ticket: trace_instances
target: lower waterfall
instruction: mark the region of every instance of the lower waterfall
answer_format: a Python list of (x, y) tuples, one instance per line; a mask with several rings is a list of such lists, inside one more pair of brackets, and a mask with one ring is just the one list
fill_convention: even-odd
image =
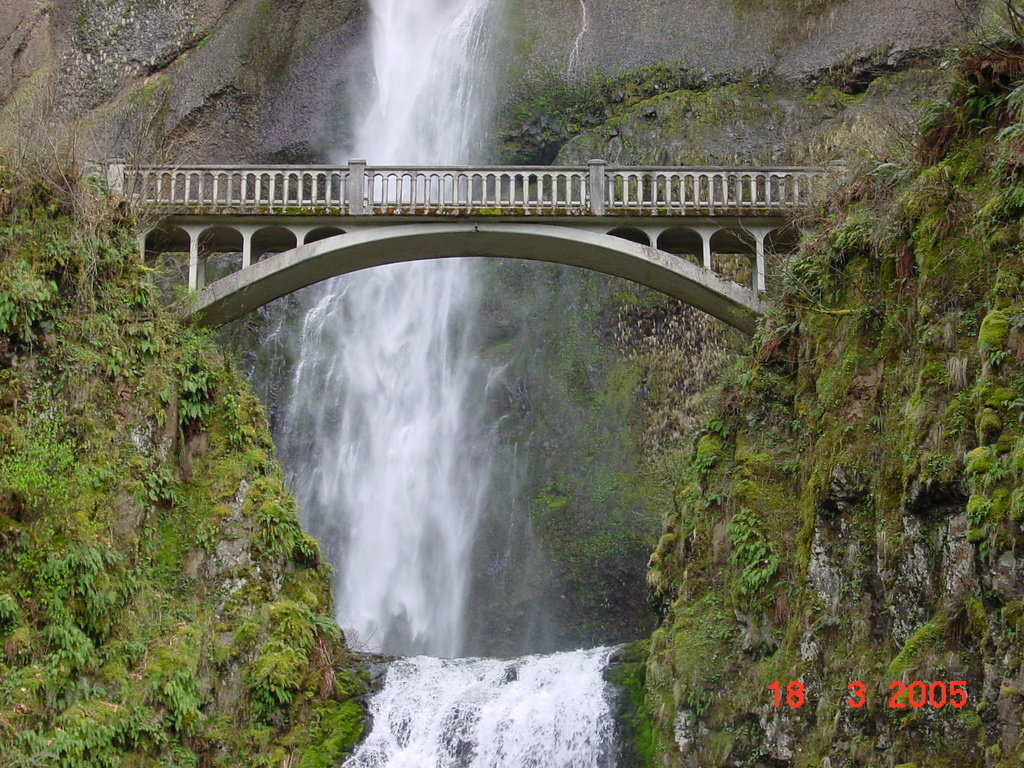
[(353, 756), (344, 763), (344, 768), (612, 768), (618, 763), (609, 688), (602, 675), (612, 649), (600, 648), (507, 660), (412, 657), (390, 663), (382, 689), (370, 701), (372, 730)]

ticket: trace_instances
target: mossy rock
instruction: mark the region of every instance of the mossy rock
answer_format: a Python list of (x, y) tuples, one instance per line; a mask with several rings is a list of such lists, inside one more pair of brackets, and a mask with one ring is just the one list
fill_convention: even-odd
[(1001, 348), (1008, 334), (1010, 326), (1010, 313), (1004, 309), (994, 309), (987, 314), (983, 320), (979, 331), (978, 340), (979, 349), (984, 352)]
[(696, 452), (698, 456), (712, 456), (716, 457), (720, 454), (722, 447), (722, 440), (720, 436), (716, 434), (710, 433), (704, 435), (699, 439)]
[(994, 442), (1002, 431), (1003, 425), (1002, 419), (994, 409), (987, 407), (983, 408), (978, 417), (976, 426), (979, 442), (986, 444)]
[(897, 680), (908, 669), (917, 665), (923, 657), (941, 641), (944, 622), (940, 617), (936, 617), (922, 625), (912, 634), (903, 647), (887, 668), (886, 679)]
[(995, 467), (996, 461), (992, 451), (985, 447), (978, 447), (969, 452), (966, 457), (965, 470), (968, 476), (975, 476), (987, 473)]
[(654, 723), (649, 710), (646, 691), (646, 681), (649, 641), (639, 641), (623, 647), (613, 655), (605, 672), (606, 680), (620, 692), (616, 702), (616, 719), (620, 726), (620, 746), (626, 764), (639, 768), (653, 768), (655, 764), (655, 751), (656, 747)]

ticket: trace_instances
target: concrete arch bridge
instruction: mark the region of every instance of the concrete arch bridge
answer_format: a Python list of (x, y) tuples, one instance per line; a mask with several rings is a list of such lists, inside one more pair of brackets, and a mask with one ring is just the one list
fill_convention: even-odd
[[(146, 254), (187, 253), (187, 283), (196, 298), (187, 311), (205, 325), (224, 324), (272, 300), (331, 277), (389, 263), (460, 256), (522, 258), (572, 265), (626, 278), (685, 301), (749, 333), (766, 310), (767, 254), (794, 246), (793, 216), (809, 204), (825, 172), (806, 168), (612, 168), (597, 159), (585, 167), (369, 167), (361, 160), (342, 166), (129, 166), (115, 162), (107, 166), (109, 186), (159, 215), (160, 225), (143, 235)], [(719, 255), (739, 254), (748, 267), (745, 277), (721, 274)], [(217, 254), (242, 254), (226, 274)]]

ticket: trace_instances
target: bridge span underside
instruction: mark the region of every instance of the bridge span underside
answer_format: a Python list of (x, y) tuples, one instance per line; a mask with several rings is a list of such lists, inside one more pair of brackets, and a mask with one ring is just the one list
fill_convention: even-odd
[[(569, 225), (531, 222), (457, 221), (338, 227), (310, 223), (301, 228), (264, 221), (260, 224), (225, 226), (206, 221), (170, 220), (146, 237), (146, 252), (190, 252), (189, 285), (195, 292), (188, 310), (202, 325), (222, 325), (274, 300), (325, 279), (384, 264), (452, 257), (487, 257), (527, 259), (574, 266), (628, 279), (686, 302), (749, 334), (768, 307), (763, 297), (766, 248), (790, 246), (793, 233), (785, 228), (785, 220), (763, 217), (742, 228), (738, 222), (653, 228), (620, 222), (612, 228), (573, 222)], [(711, 267), (714, 252), (746, 255), (750, 260), (751, 287), (746, 287), (716, 274)], [(242, 253), (241, 268), (206, 285), (206, 262), (214, 253)]]

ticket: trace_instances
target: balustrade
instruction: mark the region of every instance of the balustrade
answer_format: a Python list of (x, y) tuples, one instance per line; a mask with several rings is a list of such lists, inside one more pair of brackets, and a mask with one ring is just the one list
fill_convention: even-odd
[(783, 213), (809, 203), (824, 172), (806, 168), (610, 168), (597, 159), (586, 167), (510, 166), (454, 167), (367, 167), (363, 161), (351, 161), (348, 166), (264, 166), (256, 167), (182, 166), (178, 167), (109, 165), (107, 176), (111, 187), (146, 205), (170, 211), (197, 210), (207, 213), (272, 213), (277, 214), (330, 212), (340, 215), (484, 215), (599, 216), (612, 215), (675, 216), (735, 213)]

